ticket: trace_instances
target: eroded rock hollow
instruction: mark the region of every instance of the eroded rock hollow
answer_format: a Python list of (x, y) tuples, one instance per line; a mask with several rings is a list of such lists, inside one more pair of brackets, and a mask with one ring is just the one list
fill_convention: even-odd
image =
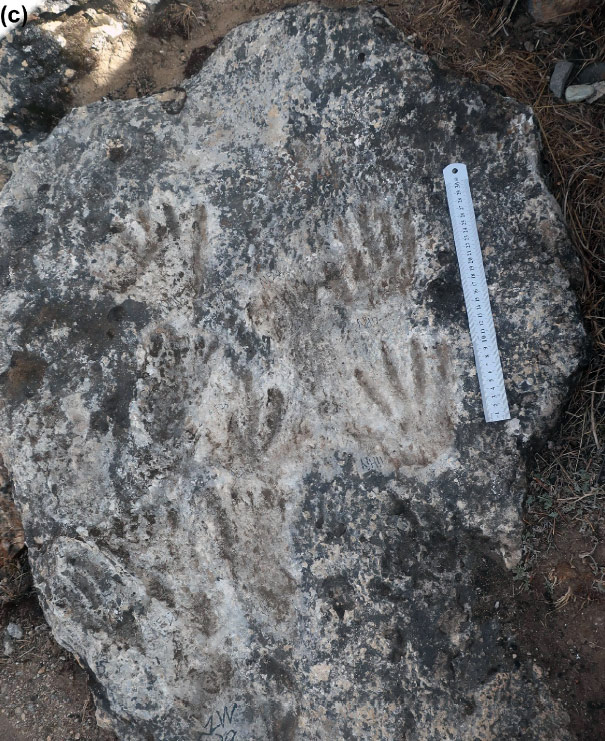
[[(125, 739), (483, 739), (567, 739), (566, 716), (552, 700), (535, 665), (519, 660), (507, 646), (486, 581), (519, 558), (525, 450), (556, 418), (584, 352), (585, 337), (568, 277), (575, 269), (561, 216), (539, 173), (539, 139), (530, 109), (474, 84), (447, 76), (407, 44), (382, 16), (365, 10), (335, 11), (306, 4), (261, 18), (232, 31), (184, 90), (127, 102), (102, 102), (70, 113), (43, 143), (22, 156), (0, 197), (1, 289), (0, 320), (0, 452), (13, 478), (38, 590), (54, 633), (94, 674), (100, 718)], [(489, 425), (484, 423), (441, 173), (454, 160), (468, 165), (513, 420)]]

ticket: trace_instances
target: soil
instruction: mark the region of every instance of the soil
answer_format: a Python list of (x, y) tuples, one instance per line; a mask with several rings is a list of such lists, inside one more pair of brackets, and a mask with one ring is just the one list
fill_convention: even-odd
[(570, 726), (578, 741), (595, 741), (605, 738), (605, 594), (599, 589), (599, 575), (605, 562), (605, 530), (595, 530), (595, 536), (580, 533), (574, 523), (569, 523), (556, 533), (549, 548), (539, 556), (527, 579), (511, 583), (510, 573), (505, 575), (504, 581), (490, 585), (492, 595), (499, 595), (502, 608), (500, 616), (519, 648), (519, 655), (531, 657), (542, 670), (554, 696), (559, 699), (570, 716)]
[[(568, 526), (555, 536), (552, 550), (541, 558), (533, 572), (529, 591), (518, 595), (516, 609), (519, 628), (519, 642), (531, 648), (539, 666), (546, 670), (553, 693), (561, 699), (570, 716), (577, 739), (584, 741), (604, 739), (605, 732), (605, 595), (594, 588), (595, 579), (594, 564), (605, 564), (603, 534), (596, 549), (591, 537), (580, 535), (573, 526)], [(590, 554), (592, 550), (593, 563), (588, 555), (582, 558), (577, 554)]]
[[(540, 667), (555, 696), (562, 702), (570, 715), (572, 731), (580, 741), (596, 741), (605, 737), (605, 528), (597, 518), (579, 523), (571, 517), (561, 522), (552, 536), (537, 539), (531, 566), (520, 566), (514, 575), (498, 567), (489, 572), (482, 587), (486, 607), (493, 611), (495, 605), (508, 640), (518, 647), (519, 661), (530, 659)], [(114, 741), (114, 736), (96, 727), (87, 676), (70, 655), (54, 643), (34, 594), (0, 606), (0, 741), (40, 741), (78, 739), (85, 741)], [(110, 48), (97, 54), (93, 68), (78, 76), (72, 87), (74, 104), (81, 105), (106, 97), (128, 99), (176, 85), (199, 70), (220, 39), (234, 26), (289, 3), (278, 0), (208, 0), (203, 7), (205, 22), (180, 35), (169, 22), (162, 34), (162, 18), (155, 17), (152, 24), (136, 27), (137, 3), (115, 0), (113, 4), (133, 21), (127, 33), (122, 34)], [(561, 38), (570, 38), (570, 55), (582, 61), (594, 48), (595, 38), (585, 37), (577, 17), (566, 18), (564, 25), (540, 27), (524, 12), (525, 3), (478, 0), (385, 0), (372, 5), (382, 7), (396, 25), (416, 36), (415, 42), (447, 67), (455, 54), (458, 68), (462, 52), (478, 60), (495, 37), (506, 49), (523, 54), (556, 47)], [(24, 638), (13, 642), (13, 654), (3, 656), (2, 643), (9, 621), (21, 626)], [(444, 13), (454, 20), (455, 38), (448, 36), (447, 23), (433, 23)], [(549, 68), (537, 63), (542, 75), (536, 83), (547, 91)], [(83, 15), (73, 15), (72, 34), (82, 33)], [(494, 79), (492, 84), (510, 94), (511, 88)], [(503, 7), (512, 8), (510, 17), (497, 15)], [(161, 2), (155, 13), (165, 12), (168, 3)], [(336, 6), (351, 6), (356, 2), (331, 2)]]
[(0, 609), (0, 646), (4, 642), (7, 624), (14, 623), (23, 631), (23, 638), (9, 641), (13, 652), (9, 657), (0, 652), (0, 741), (65, 741), (76, 739), (91, 741), (115, 741), (115, 736), (97, 727), (94, 706), (88, 685), (88, 676), (69, 653), (58, 646), (52, 637), (34, 594), (17, 603)]

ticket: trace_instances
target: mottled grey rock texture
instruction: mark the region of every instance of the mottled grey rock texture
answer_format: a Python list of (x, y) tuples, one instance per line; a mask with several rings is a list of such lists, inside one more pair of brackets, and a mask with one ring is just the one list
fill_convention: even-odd
[(22, 30), (16, 31), (8, 37), (0, 40), (0, 189), (9, 177), (15, 160), (27, 146), (44, 138), (69, 107), (70, 96), (65, 75), (70, 66), (66, 52), (56, 37), (38, 24), (32, 23)]
[[(448, 77), (406, 44), (382, 16), (364, 11), (337, 12), (310, 5), (289, 9), (233, 30), (182, 93), (126, 102), (104, 102), (71, 112), (35, 151), (24, 154), (1, 196), (0, 451), (15, 481), (15, 496), (22, 510), (34, 575), (53, 632), (93, 673), (101, 716), (124, 739), (510, 739), (567, 739), (566, 718), (543, 686), (539, 669), (519, 658), (505, 640), (489, 583), (519, 556), (525, 456), (531, 443), (555, 421), (584, 352), (585, 338), (567, 273), (576, 269), (559, 211), (538, 172), (538, 133), (529, 109), (468, 82)], [(450, 161), (464, 161), (469, 169), (512, 414), (510, 423), (484, 424), (441, 173)]]
[(555, 65), (553, 72), (551, 76), (549, 85), (550, 89), (556, 97), (561, 98), (564, 96), (565, 88), (570, 77), (574, 69), (574, 63), (560, 59)]

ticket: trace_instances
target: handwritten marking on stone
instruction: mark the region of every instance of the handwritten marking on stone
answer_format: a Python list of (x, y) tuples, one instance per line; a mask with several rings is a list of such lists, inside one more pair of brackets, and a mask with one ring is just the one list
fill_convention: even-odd
[(380, 319), (378, 317), (370, 316), (365, 315), (359, 318), (357, 318), (356, 322), (359, 328), (364, 329), (370, 329), (378, 327), (380, 323)]
[(253, 475), (254, 471), (249, 467), (244, 468), (236, 468), (231, 471), (235, 479), (241, 479), (248, 475)]
[(234, 741), (237, 735), (237, 731), (232, 728), (234, 715), (238, 707), (237, 703), (233, 703), (229, 709), (229, 706), (224, 706), (222, 712), (218, 710), (212, 711), (203, 727), (209, 730), (201, 731), (201, 736), (205, 738), (209, 737), (226, 741)]
[(382, 467), (384, 463), (384, 459), (380, 456), (366, 456), (361, 459), (361, 464), (362, 470), (366, 471), (373, 470), (378, 470)]
[(278, 271), (273, 271), (271, 272), (266, 272), (260, 275), (259, 279), (262, 285), (266, 287), (274, 284), (278, 282), (283, 279), (287, 279), (288, 275), (284, 272)]

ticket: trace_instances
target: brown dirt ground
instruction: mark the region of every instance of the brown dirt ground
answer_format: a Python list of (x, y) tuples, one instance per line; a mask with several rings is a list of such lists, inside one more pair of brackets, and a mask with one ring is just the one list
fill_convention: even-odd
[[(593, 550), (594, 540), (566, 525), (554, 538), (550, 548), (546, 548), (528, 575), (528, 584), (511, 582), (510, 574), (494, 568), (483, 587), (487, 601), (499, 600), (498, 616), (512, 648), (518, 652), (519, 660), (531, 659), (539, 666), (554, 696), (560, 700), (570, 716), (572, 732), (579, 741), (599, 741), (605, 737), (605, 595), (593, 589), (595, 575), (588, 560), (579, 556)], [(605, 563), (602, 531), (599, 535), (599, 550), (592, 553), (596, 562)]]
[[(566, 216), (583, 267), (585, 283), (580, 296), (596, 354), (552, 441), (531, 461), (530, 494), (527, 501), (525, 558), (513, 575), (497, 567), (488, 572), (483, 589), (487, 606), (498, 602), (498, 614), (510, 639), (518, 648), (519, 660), (531, 657), (543, 670), (553, 692), (570, 714), (572, 731), (580, 741), (605, 739), (605, 508), (603, 440), (605, 436), (604, 386), (603, 277), (605, 235), (604, 142), (605, 105), (568, 105), (552, 99), (547, 85), (554, 60), (570, 58), (581, 67), (593, 60), (605, 61), (605, 6), (597, 0), (589, 10), (565, 18), (560, 24), (539, 26), (525, 13), (525, 0), (381, 0), (373, 3), (442, 65), (533, 105), (545, 142), (545, 171)], [(95, 727), (93, 706), (84, 670), (52, 640), (34, 595), (3, 605), (0, 583), (0, 741), (39, 741), (77, 738), (88, 741), (112, 741), (112, 735)], [(202, 23), (196, 26), (190, 16), (180, 36), (167, 0), (162, 1), (150, 25), (123, 35), (106, 59), (100, 57), (73, 85), (74, 102), (79, 106), (102, 97), (130, 98), (179, 84), (184, 77), (195, 73), (223, 35), (237, 24), (288, 4), (280, 0), (210, 0), (202, 6), (195, 0), (187, 1)], [(10, 620), (19, 624), (25, 633), (10, 657), (1, 655), (3, 631)], [(137, 3), (114, 0), (114, 4), (134, 19)], [(75, 15), (71, 34), (83, 34), (82, 16)], [(335, 1), (329, 5), (348, 6), (360, 3)]]
[(90, 741), (115, 741), (113, 735), (97, 727), (92, 699), (89, 691), (87, 675), (70, 654), (56, 644), (45, 621), (35, 596), (31, 595), (26, 599), (0, 612), (0, 634), (4, 635), (4, 630), (9, 621), (20, 625), (24, 638), (12, 642), (14, 653), (8, 657), (0, 655), (0, 741), (64, 741), (75, 739)]

